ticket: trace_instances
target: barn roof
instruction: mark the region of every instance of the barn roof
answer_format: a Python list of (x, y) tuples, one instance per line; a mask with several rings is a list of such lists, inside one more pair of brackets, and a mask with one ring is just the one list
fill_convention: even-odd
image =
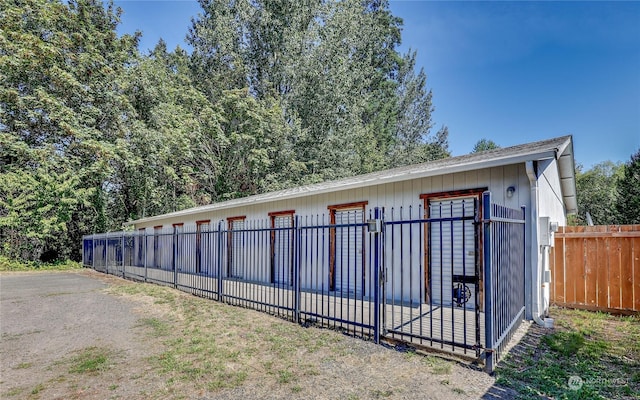
[(572, 137), (570, 135), (536, 142), (448, 158), (361, 175), (333, 181), (328, 181), (302, 186), (210, 204), (161, 215), (149, 217), (128, 222), (127, 225), (139, 224), (172, 217), (177, 217), (242, 206), (339, 191), (433, 176), (462, 172), (554, 158), (558, 161), (563, 197), (567, 213), (576, 213), (577, 207)]

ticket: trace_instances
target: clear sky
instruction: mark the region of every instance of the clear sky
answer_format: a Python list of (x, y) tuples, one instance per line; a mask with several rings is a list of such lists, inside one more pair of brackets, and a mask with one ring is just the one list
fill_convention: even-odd
[[(640, 146), (640, 2), (545, 2), (445, 2), (392, 0), (391, 11), (404, 20), (402, 51), (417, 50), (417, 64), (427, 72), (429, 88), (433, 90), (435, 111), (433, 117), (436, 128), (445, 124), (449, 129), (449, 146), (454, 156), (468, 153), (480, 138), (490, 139), (504, 147), (569, 134), (574, 136), (575, 160), (587, 168), (606, 160), (626, 162)], [(188, 49), (185, 38), (192, 19), (201, 9), (194, 0), (118, 0), (114, 3), (124, 10), (119, 33), (142, 32), (140, 51), (151, 49), (162, 36), (171, 50), (177, 45)]]

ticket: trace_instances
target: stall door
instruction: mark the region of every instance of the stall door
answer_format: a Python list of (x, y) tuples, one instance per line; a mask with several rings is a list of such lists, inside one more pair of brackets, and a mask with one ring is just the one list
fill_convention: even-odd
[[(336, 228), (335, 237), (335, 290), (345, 293), (359, 295), (363, 294), (364, 285), (363, 282), (363, 239), (364, 231), (362, 226), (345, 226)], [(354, 208), (350, 209), (341, 209), (335, 210), (335, 221), (336, 225), (347, 224), (355, 224), (364, 222), (364, 212), (363, 208)]]
[(292, 241), (293, 237), (293, 233), (291, 229), (293, 225), (293, 217), (290, 213), (285, 215), (276, 215), (272, 217), (272, 226), (277, 229), (273, 231), (273, 237), (272, 241), (273, 249), (272, 274), (274, 283), (288, 285), (292, 285), (292, 265), (293, 245)]
[(243, 276), (244, 247), (245, 233), (242, 231), (246, 225), (244, 219), (229, 219), (229, 257), (228, 276), (235, 278), (242, 278)]
[[(429, 234), (429, 286), (431, 297), (431, 302), (435, 305), (441, 305), (471, 308), (475, 307), (475, 294), (477, 281), (475, 277), (475, 237), (474, 216), (475, 210), (474, 197), (456, 197), (458, 198), (435, 199), (429, 200), (429, 218), (437, 220), (430, 223)], [(456, 220), (463, 217), (467, 217), (463, 220)]]
[(209, 228), (210, 230), (209, 220), (204, 220), (202, 221), (196, 221), (196, 233), (195, 237), (196, 255), (196, 265), (195, 272), (198, 274), (202, 273), (209, 274), (210, 262), (210, 237)]

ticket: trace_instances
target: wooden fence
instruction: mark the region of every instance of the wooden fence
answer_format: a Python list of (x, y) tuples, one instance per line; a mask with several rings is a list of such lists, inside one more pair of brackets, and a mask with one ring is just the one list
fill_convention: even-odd
[(555, 245), (550, 252), (550, 267), (552, 275), (552, 281), (550, 289), (551, 303), (562, 306), (621, 313), (640, 313), (640, 225), (613, 225), (611, 226), (575, 226), (561, 227), (555, 235)]

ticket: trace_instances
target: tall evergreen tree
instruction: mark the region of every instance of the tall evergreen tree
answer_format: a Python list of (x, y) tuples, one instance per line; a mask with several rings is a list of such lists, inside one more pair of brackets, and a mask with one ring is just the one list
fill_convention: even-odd
[(500, 146), (493, 141), (492, 140), (483, 138), (478, 141), (474, 146), (471, 153), (475, 153), (492, 150), (501, 148), (500, 147)]
[(621, 175), (617, 183), (617, 188), (618, 200), (616, 204), (617, 211), (619, 218), (619, 223), (624, 224), (640, 224), (640, 149), (630, 157), (632, 158), (623, 166)]

